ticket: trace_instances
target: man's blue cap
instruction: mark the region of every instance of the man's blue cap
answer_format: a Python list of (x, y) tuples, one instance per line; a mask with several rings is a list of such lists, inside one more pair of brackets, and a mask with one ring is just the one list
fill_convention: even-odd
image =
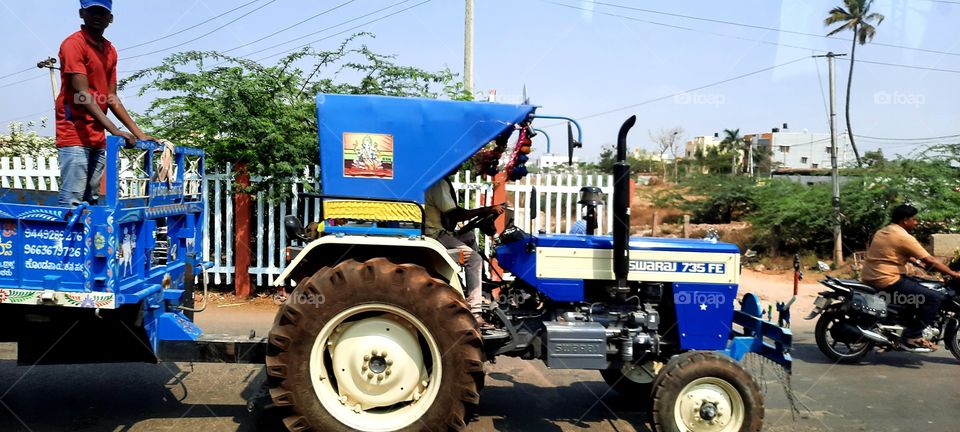
[(81, 8), (86, 9), (92, 7), (102, 7), (108, 10), (108, 11), (112, 11), (112, 0), (80, 0)]

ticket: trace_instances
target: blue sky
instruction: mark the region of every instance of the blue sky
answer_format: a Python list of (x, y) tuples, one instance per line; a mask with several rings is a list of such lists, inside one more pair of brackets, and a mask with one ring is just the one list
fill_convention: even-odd
[[(633, 113), (639, 118), (630, 146), (654, 149), (646, 131), (681, 126), (688, 138), (738, 127), (744, 133), (763, 132), (787, 122), (792, 130), (827, 131), (825, 60), (808, 58), (823, 51), (849, 52), (848, 34), (836, 40), (790, 33), (826, 34), (821, 20), (839, 0), (638, 1), (608, 0), (601, 2), (629, 8), (573, 0), (476, 0), (474, 88), (481, 93), (495, 88), (501, 101), (519, 103), (524, 86), (541, 113), (585, 118), (584, 158), (596, 157), (601, 146), (612, 143), (620, 122)], [(960, 41), (955, 24), (960, 21), (960, 0), (876, 0), (874, 10), (887, 16), (873, 44), (857, 48), (858, 60), (955, 71), (951, 72), (858, 63), (854, 82), (853, 127), (858, 135), (881, 138), (919, 138), (960, 135)], [(157, 65), (165, 55), (182, 49), (223, 50), (246, 44), (346, 1), (262, 0), (190, 31), (179, 31), (250, 1), (205, 0), (147, 1), (118, 0), (115, 5), (116, 21), (106, 34), (120, 49), (173, 33), (162, 41), (120, 52), (121, 72)], [(437, 70), (446, 67), (461, 73), (463, 65), (463, 0), (433, 0), (358, 29), (377, 34), (368, 43), (375, 51), (397, 55), (399, 63)], [(0, 65), (0, 76), (29, 68), (44, 57), (56, 55), (60, 41), (79, 27), (76, 0), (0, 1), (0, 35), (6, 46)], [(0, 80), (5, 103), (0, 104), (0, 128), (10, 121), (52, 117), (52, 91), (45, 71), (33, 70)], [(396, 3), (401, 0), (357, 0), (326, 15), (232, 53), (242, 55), (329, 27)], [(924, 144), (960, 139), (901, 141), (864, 138), (857, 141), (864, 150), (883, 148), (886, 154), (906, 154)], [(386, 11), (254, 56), (258, 58), (315, 40), (424, 1), (409, 0)], [(839, 125), (843, 129), (842, 109), (848, 62), (837, 61)], [(150, 99), (126, 95), (128, 109), (143, 110)], [(775, 68), (693, 92), (685, 91), (771, 67)], [(315, 44), (317, 50), (335, 47), (346, 33)], [(261, 6), (257, 11), (199, 40), (188, 42)], [(783, 30), (787, 32), (706, 21), (724, 21)], [(125, 60), (129, 57), (170, 47), (177, 49)], [(563, 141), (564, 129), (553, 127), (556, 141)]]

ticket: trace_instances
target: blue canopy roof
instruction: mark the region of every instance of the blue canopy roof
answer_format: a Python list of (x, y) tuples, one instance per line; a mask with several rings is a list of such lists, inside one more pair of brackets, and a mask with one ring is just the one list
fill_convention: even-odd
[(320, 94), (317, 99), (322, 187), (324, 194), (423, 202), (426, 190), (500, 134), (526, 119), (536, 108), (532, 106), (474, 102), (446, 101), (428, 99), (359, 95), (334, 95)]

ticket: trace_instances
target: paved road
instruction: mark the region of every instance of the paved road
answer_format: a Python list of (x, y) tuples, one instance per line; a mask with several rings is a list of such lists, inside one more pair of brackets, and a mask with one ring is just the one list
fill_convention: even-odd
[[(277, 420), (268, 415), (247, 413), (244, 400), (259, 389), (264, 377), (262, 367), (235, 365), (144, 364), (18, 367), (13, 361), (0, 361), (0, 431), (128, 431), (201, 430), (205, 432), (224, 431), (279, 430)], [(782, 388), (771, 379), (767, 379), (767, 429), (773, 431), (957, 431), (954, 414), (960, 411), (960, 387), (954, 379), (960, 365), (947, 352), (924, 356), (897, 354), (870, 355), (862, 366), (831, 365), (817, 352), (808, 323), (798, 323), (794, 389), (808, 409), (795, 422), (790, 416)], [(596, 372), (548, 370), (540, 363), (506, 358), (491, 366), (478, 419), (470, 425), (470, 432), (503, 431), (547, 432), (563, 431), (647, 431), (647, 417), (638, 403), (611, 393)], [(234, 331), (241, 333), (253, 326), (263, 335), (272, 320), (271, 311), (245, 311), (242, 319), (225, 308), (204, 313), (202, 322), (211, 332)], [(0, 358), (10, 358), (16, 351), (9, 345), (0, 345)]]

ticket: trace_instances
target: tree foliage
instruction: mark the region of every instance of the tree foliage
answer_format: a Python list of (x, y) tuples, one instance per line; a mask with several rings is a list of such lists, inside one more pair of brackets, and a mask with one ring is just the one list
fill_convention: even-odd
[[(960, 146), (942, 146), (931, 150), (918, 159), (898, 159), (864, 169), (845, 172), (846, 181), (841, 188), (841, 203), (844, 249), (846, 254), (865, 249), (875, 232), (889, 222), (890, 211), (897, 205), (907, 203), (918, 207), (920, 224), (914, 234), (922, 241), (927, 241), (934, 233), (957, 232), (960, 221), (960, 172), (956, 167)], [(712, 175), (688, 179), (682, 184), (690, 191), (709, 191), (703, 199), (689, 202), (685, 205), (696, 223), (726, 223), (745, 219), (752, 223), (757, 238), (766, 238), (768, 246), (791, 252), (812, 251), (828, 254), (832, 248), (832, 215), (830, 182), (808, 185), (775, 178), (754, 184), (752, 179)]]
[(755, 208), (754, 185), (751, 179), (743, 177), (734, 178), (717, 176), (702, 176), (689, 179), (684, 184), (691, 192), (700, 191), (710, 191), (703, 199), (689, 202), (685, 205), (686, 209), (692, 212), (692, 218), (695, 223), (720, 224), (743, 220), (745, 216), (750, 214)]
[[(627, 153), (627, 162), (631, 169), (631, 174), (654, 172), (658, 163), (654, 158), (657, 157), (641, 149), (639, 152), (640, 157), (637, 157), (637, 153), (631, 152)], [(602, 147), (600, 155), (595, 167), (598, 172), (609, 174), (613, 174), (613, 168), (616, 162), (616, 148), (613, 144)]]
[(48, 137), (39, 135), (36, 130), (37, 127), (42, 128), (46, 126), (47, 118), (42, 118), (38, 121), (18, 122), (9, 123), (6, 135), (0, 134), (0, 156), (47, 156), (52, 155), (55, 151), (55, 141), (53, 137)]
[(369, 35), (357, 34), (344, 41), (337, 49), (318, 52), (308, 48), (287, 55), (273, 65), (264, 65), (247, 59), (229, 56), (214, 52), (185, 52), (171, 55), (159, 66), (141, 71), (122, 82), (121, 86), (141, 80), (149, 81), (139, 91), (141, 96), (150, 90), (162, 93), (137, 120), (155, 135), (181, 144), (202, 147), (207, 153), (209, 164), (221, 170), (228, 163), (243, 164), (250, 175), (258, 179), (244, 192), (273, 191), (272, 197), (282, 197), (289, 194), (289, 183), (318, 161), (316, 108), (315, 95), (319, 93), (355, 94), (372, 94), (407, 97), (413, 96), (434, 98), (444, 95), (456, 99), (469, 98), (451, 71), (430, 72), (396, 63), (394, 57), (375, 53), (365, 45), (356, 46), (356, 39)]
[(847, 134), (859, 168), (863, 166), (860, 154), (856, 145), (851, 123), (850, 104), (854, 68), (856, 61), (856, 44), (864, 45), (875, 37), (876, 29), (884, 20), (886, 16), (870, 11), (874, 0), (843, 0), (843, 5), (832, 8), (824, 22), (825, 26), (841, 24), (828, 33), (828, 37), (849, 30), (853, 35), (851, 45), (849, 70), (847, 84), (845, 111), (845, 118), (847, 126)]

